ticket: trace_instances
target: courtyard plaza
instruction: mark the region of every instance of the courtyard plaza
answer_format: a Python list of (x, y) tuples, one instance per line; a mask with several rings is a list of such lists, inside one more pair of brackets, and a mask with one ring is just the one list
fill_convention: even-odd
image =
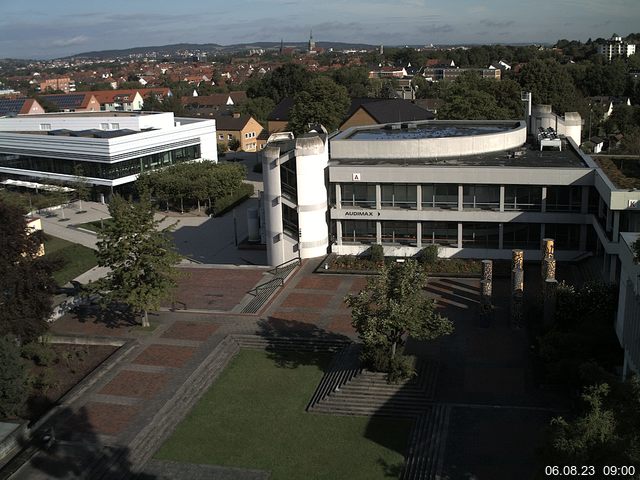
[[(116, 341), (123, 346), (82, 384), (82, 393), (64, 402), (52, 420), (60, 446), (54, 451), (40, 451), (13, 474), (11, 479), (80, 478), (100, 464), (103, 472), (142, 472), (138, 478), (156, 478), (159, 471), (183, 472), (169, 478), (267, 478), (266, 473), (240, 465), (233, 467), (186, 465), (152, 458), (175, 427), (188, 413), (195, 401), (216, 380), (202, 375), (203, 369), (215, 367), (230, 335), (246, 335), (357, 340), (344, 299), (347, 294), (360, 292), (368, 278), (363, 275), (314, 274), (320, 261), (305, 261), (255, 314), (242, 314), (242, 308), (253, 295), (250, 290), (271, 278), (266, 267), (241, 267), (206, 265), (182, 266), (184, 272), (174, 298), (151, 318), (152, 327), (144, 330), (122, 315), (95, 316), (90, 312), (66, 315), (51, 325), (51, 334), (79, 337), (96, 341)], [(434, 278), (429, 280), (425, 293), (435, 298), (440, 311), (454, 321), (455, 333), (433, 342), (408, 342), (407, 351), (438, 362), (439, 368), (434, 387), (434, 404), (445, 405), (449, 415), (437, 432), (437, 441), (443, 446), (438, 455), (439, 472), (451, 479), (492, 479), (531, 478), (536, 464), (535, 449), (550, 418), (566, 409), (561, 398), (536, 387), (527, 330), (511, 328), (508, 320), (509, 279), (494, 279), (494, 318), (488, 326), (480, 323), (478, 318), (480, 286), (477, 278)], [(525, 267), (525, 302), (535, 302), (539, 268)], [(181, 402), (188, 407), (166, 409)], [(559, 278), (566, 269), (559, 268)]]

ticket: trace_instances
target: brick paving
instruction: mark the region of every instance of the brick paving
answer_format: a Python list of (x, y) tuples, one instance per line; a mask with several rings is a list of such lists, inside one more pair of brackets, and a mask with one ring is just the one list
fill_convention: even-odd
[(116, 375), (112, 380), (99, 391), (99, 394), (147, 398), (151, 398), (164, 387), (169, 377), (169, 374), (123, 370)]
[[(265, 273), (265, 269), (252, 269), (244, 268), (240, 269), (222, 268), (184, 268), (180, 270), (185, 274), (179, 280), (179, 284), (174, 294), (175, 308), (190, 309), (201, 309), (225, 311), (229, 311), (238, 304), (245, 294), (259, 284)], [(172, 303), (168, 302), (163, 306), (171, 307)]]
[[(223, 310), (228, 313), (159, 312), (152, 320), (159, 326), (151, 332), (141, 332), (137, 325), (116, 319), (108, 322), (95, 322), (89, 316), (82, 321), (73, 316), (67, 316), (52, 324), (52, 333), (118, 337), (132, 340), (131, 351), (122, 356), (89, 386), (84, 393), (69, 405), (69, 411), (58, 419), (67, 439), (79, 433), (95, 434), (90, 441), (102, 449), (107, 441), (109, 446), (128, 446), (153, 420), (155, 415), (187, 381), (227, 334), (260, 332), (281, 335), (315, 336), (332, 332), (357, 338), (351, 324), (350, 313), (343, 300), (347, 294), (359, 292), (366, 284), (368, 277), (351, 275), (313, 274), (313, 263), (305, 262), (300, 269), (274, 297), (260, 315), (237, 315), (230, 312), (251, 288), (263, 278), (264, 269), (190, 268), (191, 276), (181, 278), (177, 296), (192, 309)], [(451, 337), (434, 342), (412, 342), (407, 348), (438, 358), (442, 364), (436, 395), (439, 402), (489, 402), (540, 403), (547, 400), (539, 396), (532, 397), (528, 361), (528, 346), (525, 332), (509, 330), (505, 297), (508, 287), (496, 282), (494, 292), (497, 304), (496, 317), (489, 328), (478, 328), (476, 317), (479, 285), (477, 280), (435, 279), (426, 291), (437, 299), (440, 307), (455, 323), (456, 331)], [(465, 430), (465, 423), (456, 423), (454, 434), (467, 442), (473, 438), (473, 430)], [(28, 479), (39, 467), (34, 460), (14, 479)], [(484, 415), (484, 411), (474, 408), (467, 416)], [(458, 455), (447, 455), (448, 461), (459, 461)]]
[(219, 325), (210, 323), (186, 321), (176, 321), (173, 325), (166, 330), (161, 336), (163, 338), (167, 338), (184, 340), (205, 341), (214, 333), (218, 330)]
[(162, 366), (169, 367), (182, 367), (196, 352), (195, 348), (181, 346), (163, 345), (150, 345), (136, 357), (132, 363), (136, 364)]

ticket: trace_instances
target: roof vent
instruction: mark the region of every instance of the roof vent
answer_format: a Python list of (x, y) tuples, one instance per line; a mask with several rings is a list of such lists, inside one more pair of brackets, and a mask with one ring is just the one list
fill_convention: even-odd
[(407, 125), (407, 129), (412, 130), (418, 129), (417, 128), (417, 124), (413, 123), (408, 123)]
[(401, 124), (391, 124), (390, 128), (392, 129), (390, 130), (400, 130), (401, 128)]

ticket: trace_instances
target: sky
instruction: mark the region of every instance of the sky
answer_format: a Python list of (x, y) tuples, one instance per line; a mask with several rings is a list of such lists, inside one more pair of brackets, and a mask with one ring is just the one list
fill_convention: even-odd
[(609, 37), (614, 33), (626, 35), (640, 30), (640, 0), (291, 0), (134, 0), (57, 0), (32, 0), (26, 1), (0, 0), (0, 58), (23, 58), (42, 59), (66, 56), (82, 52), (179, 43), (216, 43), (225, 45), (262, 41), (305, 42), (312, 28), (315, 42), (329, 41), (392, 45), (414, 45), (480, 43), (552, 43), (562, 38), (585, 41), (589, 38)]

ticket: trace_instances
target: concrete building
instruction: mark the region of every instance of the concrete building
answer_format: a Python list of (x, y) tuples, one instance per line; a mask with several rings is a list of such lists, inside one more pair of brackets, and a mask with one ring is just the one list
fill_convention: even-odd
[(4, 118), (0, 118), (0, 176), (4, 179), (67, 182), (74, 182), (76, 167), (81, 166), (84, 175), (96, 192), (110, 194), (114, 188), (133, 182), (140, 173), (186, 161), (201, 160), (217, 161), (217, 154), (215, 121), (186, 118), (174, 118), (173, 113), (116, 113), (96, 112), (92, 113), (55, 113)]
[(597, 45), (597, 52), (605, 57), (605, 58), (609, 63), (615, 57), (622, 57), (626, 58), (636, 53), (636, 45), (624, 42), (620, 36), (612, 36), (606, 43)]
[(640, 191), (616, 186), (600, 165), (578, 148), (581, 120), (577, 112), (556, 116), (548, 106), (536, 106), (527, 121), (427, 121), (353, 127), (328, 139), (324, 132), (309, 133), (298, 138), (284, 132), (270, 138), (262, 153), (265, 192), (263, 204), (268, 261), (273, 266), (295, 258), (323, 257), (328, 252), (357, 255), (364, 253), (374, 244), (382, 244), (386, 256), (415, 256), (427, 245), (438, 244), (440, 257), (510, 259), (512, 249), (524, 249), (526, 259), (540, 259), (542, 238), (554, 238), (558, 261), (577, 261), (594, 256), (599, 260), (603, 279), (621, 284), (616, 331), (625, 351), (625, 372), (640, 372), (640, 269), (631, 246), (640, 233)]
[(74, 82), (71, 78), (67, 77), (60, 77), (58, 78), (53, 78), (42, 80), (39, 84), (40, 91), (43, 93), (50, 91), (60, 90), (64, 93), (68, 93), (75, 92), (76, 87)]

